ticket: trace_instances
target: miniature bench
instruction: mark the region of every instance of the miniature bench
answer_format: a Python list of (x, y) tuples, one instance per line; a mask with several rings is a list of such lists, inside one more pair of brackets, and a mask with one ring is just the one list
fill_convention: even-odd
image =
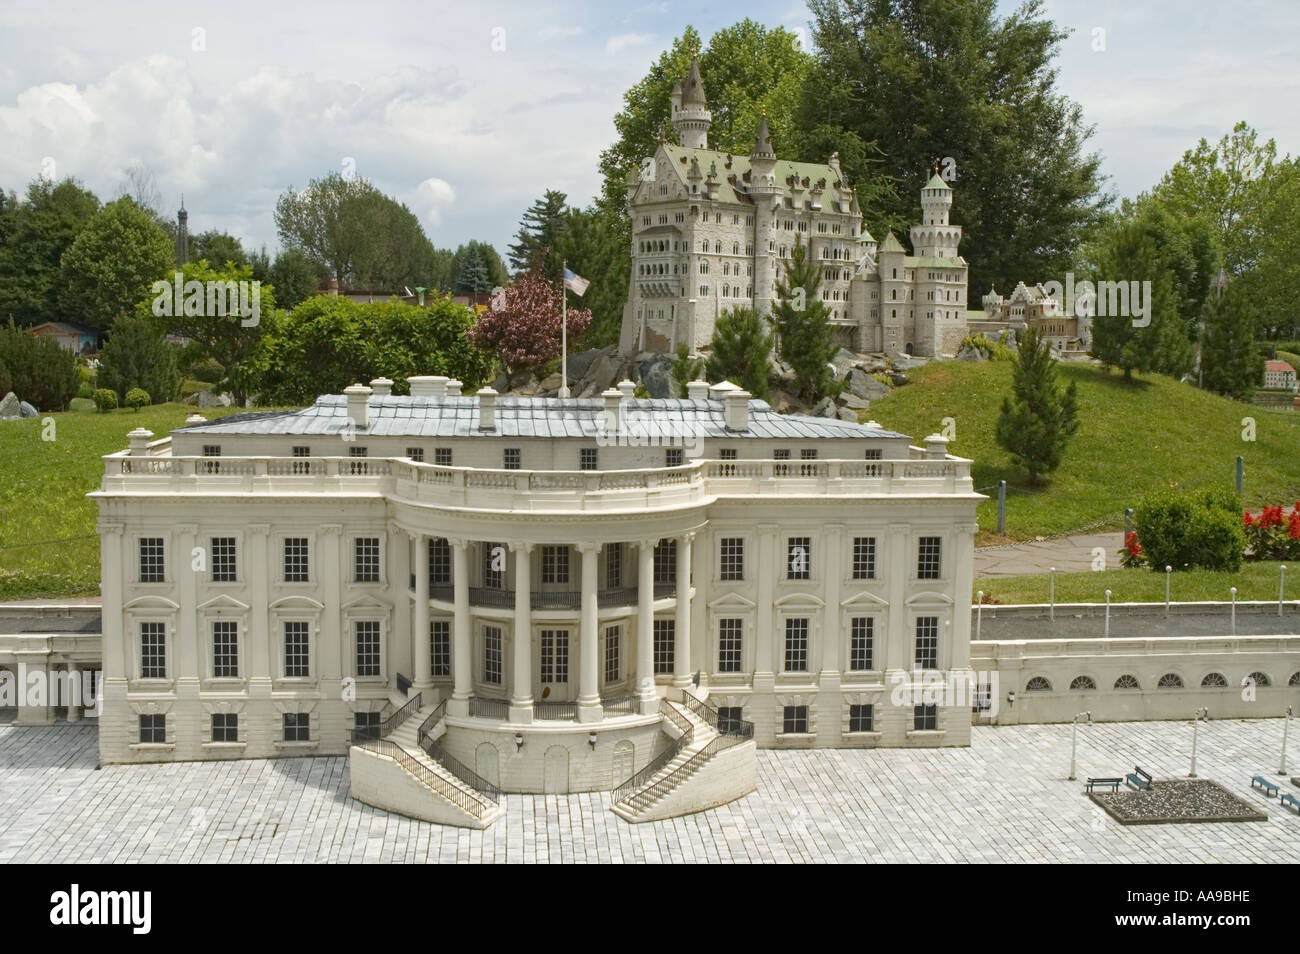
[(1135, 766), (1135, 772), (1127, 775), (1125, 780), (1134, 788), (1140, 790), (1145, 790), (1150, 788), (1153, 781), (1151, 774), (1141, 769), (1140, 766)]
[(1279, 785), (1261, 776), (1257, 775), (1253, 777), (1251, 782), (1252, 788), (1258, 788), (1264, 791), (1269, 798), (1274, 797), (1279, 792)]
[(1300, 816), (1300, 800), (1294, 794), (1286, 793), (1281, 796), (1280, 802), (1283, 806), (1295, 811)]
[(1123, 778), (1087, 778), (1086, 791), (1090, 793), (1098, 786), (1109, 786), (1113, 792), (1117, 792), (1119, 785), (1123, 782)]

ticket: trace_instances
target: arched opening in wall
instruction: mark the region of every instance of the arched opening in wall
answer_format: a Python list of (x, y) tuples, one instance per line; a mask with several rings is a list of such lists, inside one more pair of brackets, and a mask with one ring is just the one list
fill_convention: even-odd
[(1265, 673), (1256, 671), (1249, 674), (1246, 678), (1257, 687), (1267, 687), (1271, 686), (1271, 678)]
[(628, 740), (624, 740), (617, 743), (613, 749), (610, 784), (611, 789), (628, 780), (634, 773), (635, 757), (634, 744)]
[(1166, 673), (1159, 678), (1157, 685), (1158, 688), (1163, 689), (1184, 688), (1184, 684), (1182, 678), (1176, 674), (1172, 673)]
[(1140, 689), (1140, 684), (1136, 677), (1130, 674), (1123, 674), (1116, 679), (1113, 688), (1117, 690), (1135, 690)]
[(1300, 686), (1300, 671), (1297, 671), (1290, 676), (1288, 682), (1288, 686)]
[(1202, 688), (1223, 688), (1228, 686), (1226, 677), (1222, 674), (1217, 672), (1211, 672), (1204, 677), (1200, 684)]
[(907, 355), (910, 356), (914, 354), (914, 349), (913, 344), (910, 342), (906, 344), (905, 350)]
[(1097, 687), (1095, 681), (1090, 677), (1085, 675), (1081, 675), (1074, 678), (1070, 684), (1070, 690), (1095, 690)]
[(1052, 687), (1049, 680), (1041, 676), (1037, 676), (1029, 679), (1024, 690), (1028, 692), (1041, 691), (1051, 691)]
[(569, 754), (566, 748), (557, 745), (547, 749), (544, 756), (544, 767), (543, 792), (547, 794), (567, 794), (569, 787)]
[(485, 742), (477, 747), (475, 753), (476, 771), (478, 775), (495, 786), (500, 786), (499, 752), (493, 744)]

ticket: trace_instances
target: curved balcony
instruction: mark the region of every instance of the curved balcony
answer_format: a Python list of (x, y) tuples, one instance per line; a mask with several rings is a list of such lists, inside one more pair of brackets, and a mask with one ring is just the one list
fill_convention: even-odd
[[(530, 608), (534, 610), (572, 610), (577, 611), (581, 609), (581, 589), (540, 591), (534, 589), (530, 593)], [(470, 586), (469, 591), (470, 605), (474, 607), (513, 609), (515, 604), (515, 589), (479, 587)], [(639, 590), (636, 586), (597, 590), (598, 607), (636, 606), (639, 600)], [(450, 603), (454, 601), (454, 586), (437, 583), (429, 587), (430, 599)], [(670, 598), (676, 596), (676, 586), (672, 583), (657, 583), (654, 587), (654, 599)]]

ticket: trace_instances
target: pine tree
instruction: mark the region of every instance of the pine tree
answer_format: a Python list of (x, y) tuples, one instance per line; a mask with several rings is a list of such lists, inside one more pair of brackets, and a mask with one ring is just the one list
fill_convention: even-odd
[(829, 311), (818, 295), (823, 269), (811, 256), (801, 237), (797, 236), (783, 280), (777, 283), (777, 299), (772, 308), (780, 358), (794, 370), (798, 393), (803, 400), (812, 403), (833, 392), (835, 384), (830, 365), (836, 349), (829, 321)]
[(1203, 329), (1201, 355), (1202, 384), (1205, 389), (1240, 401), (1249, 401), (1263, 378), (1263, 360), (1254, 338), (1254, 316), (1243, 295), (1230, 285), (1211, 293), (1203, 312)]
[(486, 264), (478, 250), (474, 249), (463, 258), (458, 272), (455, 279), (455, 289), (458, 293), (469, 294), (483, 294), (492, 290), (492, 285)]
[(508, 256), (512, 266), (518, 272), (525, 272), (540, 268), (544, 276), (558, 275), (559, 261), (555, 252), (567, 228), (566, 204), (567, 198), (565, 193), (548, 189), (523, 215), (515, 243), (509, 246)]
[(997, 442), (1010, 454), (1017, 465), (1025, 469), (1035, 482), (1058, 467), (1068, 439), (1077, 431), (1077, 401), (1075, 383), (1062, 391), (1056, 382), (1057, 362), (1052, 356), (1050, 345), (1037, 328), (1031, 327), (1022, 332), (1013, 369), (1013, 397), (1005, 398), (996, 428)]
[(766, 399), (768, 395), (768, 383), (771, 367), (772, 335), (768, 332), (764, 318), (751, 308), (740, 307), (723, 313), (716, 323), (711, 343), (711, 353), (706, 366), (707, 377), (713, 383), (728, 379), (744, 388), (757, 398)]

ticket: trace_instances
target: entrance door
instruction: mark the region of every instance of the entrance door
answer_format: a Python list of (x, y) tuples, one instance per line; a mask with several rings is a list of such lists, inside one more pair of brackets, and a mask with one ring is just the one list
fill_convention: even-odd
[(567, 794), (569, 789), (568, 775), (569, 761), (569, 754), (567, 749), (557, 745), (547, 749), (544, 756), (544, 793), (551, 794)]
[(573, 699), (572, 681), (570, 677), (570, 631), (566, 629), (541, 629), (539, 636), (538, 684), (535, 689), (535, 699), (545, 702), (567, 702)]

